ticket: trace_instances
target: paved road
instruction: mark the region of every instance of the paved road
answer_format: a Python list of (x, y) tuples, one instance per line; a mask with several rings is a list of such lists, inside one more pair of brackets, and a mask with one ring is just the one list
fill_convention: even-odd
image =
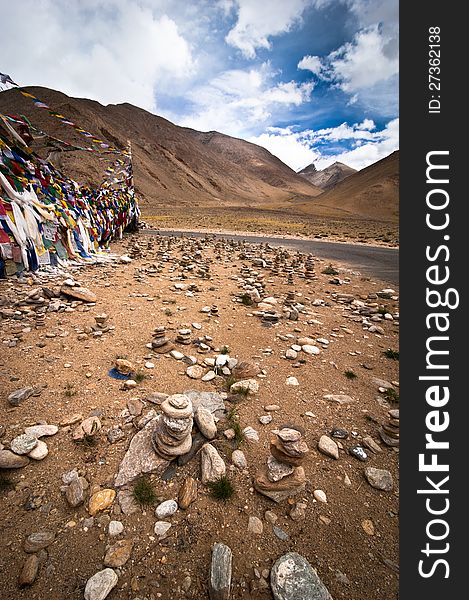
[(399, 249), (324, 241), (297, 239), (289, 239), (251, 235), (223, 234), (208, 234), (202, 231), (186, 232), (178, 231), (142, 230), (145, 234), (164, 236), (193, 237), (200, 238), (208, 235), (220, 238), (236, 240), (245, 240), (252, 243), (268, 243), (273, 246), (291, 248), (316, 255), (317, 257), (339, 262), (361, 272), (362, 274), (377, 278), (394, 285), (399, 284)]

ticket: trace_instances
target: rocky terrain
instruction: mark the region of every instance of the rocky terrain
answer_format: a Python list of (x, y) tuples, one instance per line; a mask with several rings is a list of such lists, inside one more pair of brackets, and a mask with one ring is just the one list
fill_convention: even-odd
[(0, 425), (0, 597), (20, 599), (113, 599), (301, 599), (389, 600), (398, 598), (399, 426), (399, 294), (384, 281), (375, 281), (336, 264), (294, 251), (236, 242), (151, 237), (142, 232), (114, 244), (96, 265), (72, 265), (65, 271), (49, 270), (23, 279), (0, 280), (0, 371), (2, 414)]
[(327, 168), (318, 171), (313, 163), (298, 172), (298, 174), (304, 177), (314, 185), (324, 190), (331, 189), (347, 177), (357, 172), (356, 170), (340, 162), (335, 162)]

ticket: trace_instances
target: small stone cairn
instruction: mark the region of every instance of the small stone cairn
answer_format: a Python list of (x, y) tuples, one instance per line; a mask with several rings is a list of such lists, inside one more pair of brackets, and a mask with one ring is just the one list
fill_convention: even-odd
[(152, 446), (156, 453), (164, 459), (171, 461), (178, 456), (188, 453), (192, 446), (193, 408), (191, 400), (185, 394), (175, 394), (165, 399), (161, 404), (161, 408), (163, 415), (158, 421), (152, 435)]

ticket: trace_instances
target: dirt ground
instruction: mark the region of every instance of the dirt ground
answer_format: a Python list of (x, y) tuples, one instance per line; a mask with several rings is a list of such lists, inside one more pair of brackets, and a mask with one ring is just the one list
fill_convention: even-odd
[[(399, 493), (398, 450), (382, 444), (377, 428), (388, 419), (388, 410), (399, 404), (388, 404), (373, 378), (391, 381), (398, 392), (399, 362), (383, 355), (388, 348), (398, 350), (398, 289), (389, 298), (372, 296), (389, 285), (386, 281), (373, 281), (336, 264), (341, 285), (330, 283), (333, 277), (322, 273), (330, 261), (315, 259), (315, 280), (309, 281), (295, 274), (293, 286), (286, 283), (286, 274), (273, 275), (269, 269), (254, 265), (245, 250), (208, 242), (173, 242), (167, 263), (158, 252), (163, 241), (142, 234), (112, 244), (112, 253), (126, 255), (136, 239), (143, 246), (143, 256), (125, 264), (119, 262), (86, 267), (72, 273), (74, 278), (97, 295), (96, 305), (76, 304), (73, 311), (47, 312), (44, 327), (36, 328), (32, 317), (0, 319), (1, 336), (0, 377), (3, 434), (0, 441), (5, 446), (26, 427), (42, 421), (57, 425), (78, 412), (84, 418), (96, 413), (103, 424), (95, 445), (78, 444), (72, 440), (70, 427), (60, 425), (58, 434), (44, 438), (49, 448), (48, 457), (2, 474), (11, 484), (0, 491), (0, 598), (7, 600), (82, 599), (85, 582), (102, 567), (107, 545), (118, 539), (133, 539), (131, 559), (118, 570), (118, 584), (109, 595), (109, 599), (206, 599), (212, 543), (224, 542), (233, 550), (233, 600), (274, 598), (263, 577), (281, 555), (295, 550), (311, 563), (335, 600), (395, 600), (398, 596)], [(227, 410), (235, 406), (242, 427), (251, 426), (259, 432), (259, 443), (241, 442), (249, 466), (245, 473), (230, 465), (233, 446), (222, 434), (230, 425), (221, 419), (214, 444), (224, 459), (236, 493), (225, 502), (214, 499), (200, 481), (200, 460), (197, 456), (167, 481), (151, 476), (159, 500), (177, 499), (178, 488), (189, 474), (198, 480), (198, 498), (190, 507), (168, 518), (172, 525), (166, 540), (156, 541), (154, 507), (148, 507), (128, 516), (121, 513), (117, 500), (87, 528), (83, 523), (89, 516), (86, 503), (71, 509), (61, 491), (63, 474), (75, 468), (89, 481), (90, 491), (113, 487), (116, 474), (136, 427), (124, 427), (125, 438), (111, 445), (105, 432), (125, 422), (127, 402), (132, 398), (144, 399), (150, 392), (181, 393), (187, 390), (226, 391), (222, 377), (206, 382), (190, 379), (185, 373), (186, 366), (168, 355), (158, 355), (146, 347), (158, 325), (165, 325), (171, 340), (182, 326), (191, 328), (193, 336), (212, 336), (214, 351), (200, 355), (194, 346), (175, 347), (202, 360), (228, 345), (230, 356), (259, 365), (266, 375), (258, 378), (259, 392), (234, 403), (226, 400)], [(253, 490), (253, 476), (267, 462), (271, 430), (287, 422), (303, 426), (310, 451), (303, 464), (308, 482), (305, 492), (278, 504)], [(263, 326), (253, 307), (232, 301), (241, 291), (238, 279), (244, 266), (264, 275), (265, 295), (277, 298), (280, 313), (286, 293), (292, 290), (307, 309), (296, 322), (284, 318), (271, 327)], [(39, 574), (31, 587), (19, 588), (17, 579), (27, 555), (22, 547), (28, 534), (41, 531), (55, 532), (55, 540), (41, 553)], [(349, 294), (363, 303), (378, 303), (381, 314), (388, 313), (394, 316), (375, 323), (384, 331), (372, 333), (363, 327), (363, 317), (349, 304), (337, 301), (335, 294)], [(296, 368), (282, 355), (299, 336), (327, 339), (317, 357), (301, 353), (305, 363)], [(123, 390), (122, 382), (107, 375), (117, 357), (127, 357), (144, 376), (134, 390)], [(210, 280), (189, 273), (181, 280), (179, 262), (184, 253), (192, 255), (198, 248), (209, 265)], [(343, 440), (338, 461), (317, 450), (318, 439), (336, 427), (346, 429), (350, 436)], [(394, 491), (386, 492), (372, 488), (363, 475), (367, 465), (391, 471)], [(42, 285), (31, 281), (29, 286), (10, 279), (0, 281), (0, 298), (16, 298)], [(383, 450), (378, 454), (368, 451), (367, 462), (361, 462), (346, 451), (370, 434)], [(99, 337), (81, 335), (100, 313), (106, 313), (113, 328)], [(25, 386), (45, 388), (16, 407), (8, 406), (8, 394)], [(278, 515), (276, 525), (289, 535), (286, 541), (279, 539), (264, 516), (267, 509)], [(107, 527), (110, 518), (122, 522), (125, 530), (110, 542)], [(280, 405), (268, 426), (258, 422), (268, 404)], [(263, 522), (262, 534), (247, 532), (249, 516), (258, 516)], [(293, 520), (289, 514), (298, 501), (307, 505), (304, 519)], [(347, 394), (354, 400), (342, 405), (323, 398), (328, 394)], [(174, 288), (174, 283), (197, 284), (192, 296)], [(219, 316), (201, 314), (201, 307), (217, 305)], [(327, 503), (316, 502), (312, 491), (320, 489), (327, 494)], [(289, 376), (297, 377), (299, 386), (285, 385)], [(145, 401), (144, 413), (159, 407)], [(63, 278), (41, 284), (51, 286), (62, 282)], [(144, 366), (149, 360), (155, 365), (152, 370)], [(194, 322), (201, 323), (201, 330), (192, 328)], [(290, 252), (289, 263), (298, 254)]]

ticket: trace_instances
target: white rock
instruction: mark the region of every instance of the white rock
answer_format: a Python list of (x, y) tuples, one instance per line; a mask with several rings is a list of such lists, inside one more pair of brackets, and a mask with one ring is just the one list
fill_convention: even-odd
[(272, 416), (270, 415), (264, 415), (259, 417), (259, 422), (264, 425), (265, 425), (269, 424), (272, 420)]
[(248, 442), (259, 442), (259, 435), (257, 431), (250, 426), (247, 427), (243, 429), (243, 433), (245, 438)]
[(169, 530), (171, 527), (171, 523), (164, 521), (157, 521), (155, 524), (154, 528), (154, 532), (160, 541), (166, 538)]
[(311, 345), (306, 344), (302, 346), (302, 351), (309, 355), (317, 355), (320, 353), (320, 349), (318, 347)]
[(324, 491), (317, 489), (319, 490), (314, 490), (313, 495), (314, 497), (318, 502), (327, 503), (327, 497)]
[(202, 482), (205, 484), (212, 481), (216, 481), (226, 473), (226, 467), (222, 458), (214, 447), (210, 444), (207, 444), (201, 448), (201, 460)]
[(28, 453), (28, 457), (38, 461), (44, 459), (48, 454), (49, 453), (47, 445), (44, 441), (40, 440), (38, 440), (38, 442), (36, 446), (32, 451)]
[(337, 459), (339, 458), (339, 449), (337, 443), (329, 437), (325, 435), (322, 435), (319, 441), (318, 446), (319, 450), (326, 455), (332, 458)]
[(288, 349), (287, 349), (285, 353), (285, 357), (290, 360), (293, 360), (297, 358), (298, 354), (298, 352), (290, 348)]
[(186, 373), (190, 378), (195, 379), (200, 379), (204, 374), (204, 369), (199, 365), (191, 365), (193, 366), (189, 366), (186, 370)]
[(200, 379), (204, 382), (208, 382), (212, 380), (216, 377), (216, 373), (213, 371), (211, 370), (209, 371)]
[(151, 362), (146, 362), (145, 364), (145, 368), (149, 369), (153, 369), (155, 368), (155, 364)]
[(231, 457), (232, 461), (233, 464), (238, 468), (242, 470), (243, 469), (247, 468), (247, 462), (246, 458), (244, 454), (241, 450), (234, 450)]
[(291, 376), (286, 379), (286, 385), (295, 386), (299, 386), (299, 383), (296, 377)]
[(231, 393), (246, 392), (249, 394), (256, 394), (259, 390), (259, 386), (258, 382), (254, 379), (248, 379), (246, 380), (242, 380), (235, 383), (231, 385), (230, 390)]
[(174, 500), (167, 500), (158, 505), (155, 510), (155, 514), (157, 518), (162, 519), (166, 518), (176, 513), (178, 506), (177, 502)]
[(111, 536), (116, 536), (120, 534), (124, 530), (124, 526), (122, 522), (113, 520), (109, 522), (108, 529), (108, 534)]
[(116, 585), (118, 581), (118, 577), (114, 570), (110, 568), (107, 568), (98, 572), (89, 579), (86, 584), (84, 594), (85, 600), (104, 600)]
[(171, 352), (170, 350), (170, 355), (177, 360), (182, 360), (180, 359), (184, 358), (184, 354), (176, 350), (172, 350)]

